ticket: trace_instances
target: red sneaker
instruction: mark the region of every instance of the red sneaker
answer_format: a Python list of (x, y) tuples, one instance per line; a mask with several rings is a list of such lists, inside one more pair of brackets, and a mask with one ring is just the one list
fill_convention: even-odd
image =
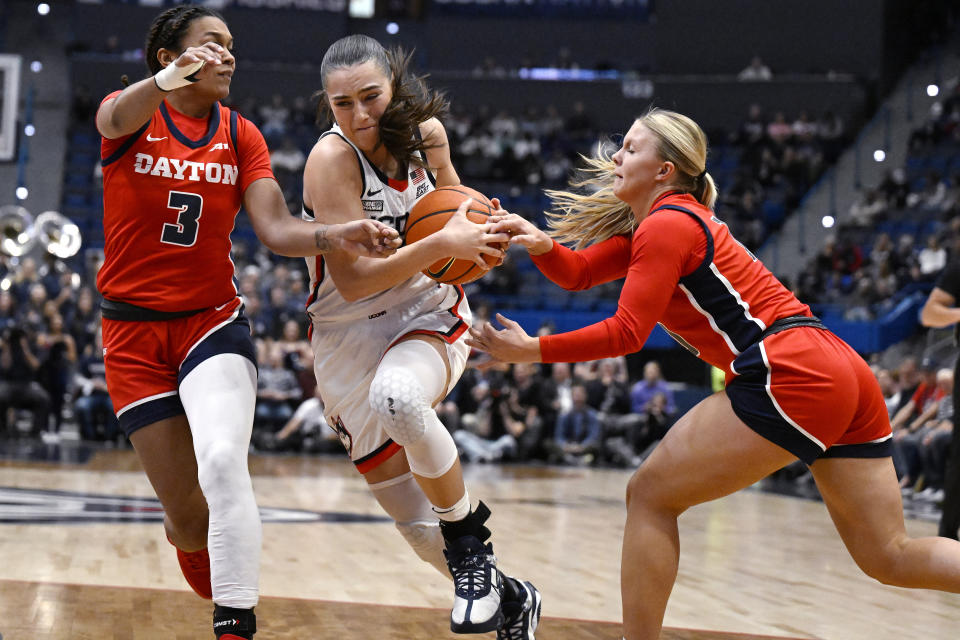
[(174, 545), (176, 550), (176, 555), (184, 577), (196, 594), (205, 599), (212, 599), (212, 593), (209, 556), (206, 548), (192, 552), (184, 551)]

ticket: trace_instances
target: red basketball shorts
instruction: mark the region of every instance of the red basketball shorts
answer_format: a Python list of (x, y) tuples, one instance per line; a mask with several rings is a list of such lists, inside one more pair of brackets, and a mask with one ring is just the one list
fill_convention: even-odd
[(104, 357), (108, 390), (120, 423), (127, 435), (140, 428), (160, 420), (184, 413), (178, 394), (179, 383), (197, 364), (218, 353), (239, 353), (256, 363), (255, 353), (240, 297), (222, 306), (211, 308), (183, 318), (153, 321), (129, 321), (104, 318), (102, 326)]
[(808, 465), (821, 457), (882, 457), (891, 455), (892, 434), (884, 398), (873, 373), (865, 361), (849, 346), (828, 330), (810, 327), (800, 327), (776, 333), (751, 346), (733, 361), (732, 368), (735, 374), (728, 381), (726, 392), (738, 417), (759, 434), (791, 452)]

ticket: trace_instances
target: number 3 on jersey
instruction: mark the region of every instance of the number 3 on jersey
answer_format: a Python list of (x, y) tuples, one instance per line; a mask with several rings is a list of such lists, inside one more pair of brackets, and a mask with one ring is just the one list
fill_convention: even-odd
[(198, 221), (202, 214), (203, 198), (197, 194), (175, 191), (170, 191), (168, 197), (168, 208), (178, 210), (177, 223), (164, 223), (160, 242), (186, 247), (192, 247), (196, 242), (198, 230)]

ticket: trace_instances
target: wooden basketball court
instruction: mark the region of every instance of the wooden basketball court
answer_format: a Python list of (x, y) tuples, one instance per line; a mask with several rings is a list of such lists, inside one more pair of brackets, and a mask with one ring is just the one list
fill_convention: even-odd
[[(132, 451), (91, 450), (72, 442), (61, 446), (0, 442), (0, 637), (4, 640), (210, 639), (211, 604), (196, 597), (185, 583), (159, 523), (162, 513)], [(693, 509), (681, 518), (681, 572), (667, 612), (664, 640), (707, 640), (767, 638), (848, 640), (953, 639), (960, 633), (960, 596), (885, 587), (864, 576), (845, 552), (821, 502), (750, 490)], [(411, 552), (344, 457), (252, 456), (250, 464), (265, 523), (258, 639), (357, 638), (384, 640), (454, 639), (447, 625), (452, 584)], [(474, 465), (465, 469), (471, 494), (491, 505), (494, 548), (504, 571), (533, 581), (543, 592), (543, 619), (537, 640), (615, 640), (620, 639), (619, 554), (625, 512), (623, 496), (629, 472), (616, 470)], [(933, 522), (912, 520), (907, 525), (913, 535), (935, 535)]]

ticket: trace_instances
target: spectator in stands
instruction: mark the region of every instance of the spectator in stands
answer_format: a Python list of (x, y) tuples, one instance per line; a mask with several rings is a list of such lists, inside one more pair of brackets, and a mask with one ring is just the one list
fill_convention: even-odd
[(931, 169), (926, 174), (922, 190), (918, 192), (911, 191), (907, 196), (905, 205), (909, 208), (921, 208), (931, 210), (939, 210), (947, 193), (947, 186), (938, 171)]
[(895, 407), (891, 419), (909, 403), (911, 403), (914, 395), (923, 380), (923, 375), (918, 364), (918, 359), (912, 356), (906, 356), (900, 362), (897, 368), (897, 373), (896, 378), (898, 382), (900, 391), (900, 398), (898, 403)]
[(318, 389), (314, 394), (302, 402), (284, 426), (276, 433), (265, 431), (259, 433), (254, 446), (265, 451), (301, 451), (309, 453), (336, 453), (342, 451), (343, 447), (336, 430), (330, 427), (324, 415), (324, 405)]
[(571, 388), (572, 408), (561, 413), (556, 422), (549, 460), (555, 463), (559, 462), (577, 466), (589, 465), (594, 462), (602, 443), (602, 431), (597, 412), (586, 403), (587, 391), (583, 383), (575, 382)]
[(68, 330), (74, 341), (76, 346), (77, 353), (83, 355), (94, 346), (95, 335), (99, 332), (100, 316), (99, 310), (95, 304), (94, 290), (90, 287), (84, 286), (78, 290), (75, 307), (68, 322)]
[(793, 136), (793, 129), (787, 120), (785, 115), (781, 110), (775, 113), (773, 120), (767, 126), (767, 137), (777, 145), (783, 145)]
[(0, 334), (5, 335), (6, 330), (15, 325), (18, 316), (17, 307), (17, 300), (9, 289), (0, 289)]
[(884, 397), (890, 419), (892, 418), (900, 401), (901, 393), (899, 386), (899, 382), (894, 373), (887, 369), (883, 368), (875, 368), (875, 375)]
[(938, 392), (936, 381), (936, 375), (939, 367), (935, 361), (928, 357), (922, 360), (919, 370), (921, 375), (920, 381), (907, 402), (900, 407), (891, 422), (895, 440), (898, 432), (907, 427), (911, 431), (921, 426), (922, 422), (917, 420), (934, 404), (942, 398), (942, 392)]
[(936, 381), (937, 393), (924, 412), (906, 427), (898, 431), (895, 442), (901, 466), (902, 486), (909, 491), (915, 489), (917, 484), (922, 482), (925, 497), (930, 497), (931, 490), (942, 489), (944, 468), (946, 460), (946, 448), (949, 444), (953, 420), (953, 402), (951, 396), (954, 384), (953, 373), (949, 368), (936, 371)]
[(23, 408), (32, 411), (33, 416), (32, 435), (39, 436), (48, 429), (51, 402), (49, 393), (35, 380), (42, 364), (37, 355), (37, 346), (30, 333), (18, 325), (8, 326), (0, 340), (0, 433), (7, 437), (16, 436), (16, 425), (8, 424), (8, 411), (12, 408)]
[(587, 403), (603, 415), (623, 415), (631, 412), (630, 391), (629, 387), (626, 360), (622, 356), (617, 358), (605, 358), (597, 363), (596, 376), (585, 384), (588, 395)]
[(269, 102), (261, 105), (258, 110), (258, 114), (261, 120), (261, 131), (270, 147), (274, 146), (287, 135), (290, 116), (290, 110), (281, 94), (274, 94)]
[(66, 396), (73, 374), (73, 368), (77, 359), (77, 351), (75, 343), (71, 335), (65, 331), (63, 317), (55, 311), (51, 316), (46, 330), (38, 335), (37, 343), (43, 354), (41, 366), (38, 372), (38, 379), (50, 396), (50, 404), (53, 420), (50, 431), (43, 435), (44, 439), (54, 442), (59, 441)]
[(547, 389), (541, 374), (539, 366), (527, 363), (519, 363), (512, 366), (512, 384), (505, 390), (506, 400), (501, 406), (502, 417), (505, 432), (516, 442), (512, 457), (518, 460), (526, 460), (533, 457), (543, 457), (541, 450), (545, 434), (543, 415), (548, 414), (552, 399), (547, 394)]
[(672, 423), (675, 411), (671, 412), (669, 408), (668, 399), (665, 393), (657, 392), (653, 396), (643, 412), (646, 427), (644, 436), (645, 440), (635, 439), (634, 444), (635, 449), (645, 458), (649, 453), (649, 446), (663, 438)]
[(273, 346), (264, 346), (258, 356), (259, 364), (258, 373), (257, 396), (255, 411), (255, 431), (277, 432), (293, 416), (293, 406), (302, 398), (302, 390), (296, 375), (283, 365), (283, 353), (280, 348)]
[(554, 424), (558, 414), (571, 410), (573, 404), (572, 397), (572, 386), (574, 382), (572, 374), (572, 366), (568, 363), (553, 363), (550, 369), (551, 373), (550, 378), (546, 386), (547, 392), (553, 399), (551, 404), (552, 416), (545, 416), (545, 420), (549, 418), (548, 424)]
[(505, 411), (503, 407), (508, 392), (507, 377), (510, 365), (495, 365), (481, 372), (476, 369), (467, 369), (461, 379), (461, 383), (469, 381), (465, 386), (461, 384), (463, 401), (460, 406), (460, 429), (453, 432), (453, 438), (462, 457), (468, 461), (490, 462), (501, 459), (516, 450), (516, 440), (506, 431), (504, 420)]
[(289, 136), (284, 136), (281, 146), (271, 151), (270, 154), (271, 165), (278, 179), (298, 179), (306, 161), (306, 157), (303, 152), (295, 143), (293, 139)]
[(858, 197), (850, 207), (849, 212), (850, 224), (856, 227), (866, 228), (881, 220), (885, 219), (887, 205), (880, 191), (875, 188), (865, 188), (860, 191)]
[(631, 410), (635, 413), (640, 414), (644, 413), (655, 394), (662, 393), (666, 399), (666, 412), (672, 415), (676, 412), (676, 406), (673, 397), (673, 393), (667, 382), (663, 377), (660, 365), (656, 360), (650, 360), (644, 366), (642, 379), (635, 383), (631, 389), (630, 395), (631, 403)]
[(75, 402), (75, 409), (79, 425), (81, 439), (88, 441), (103, 440), (109, 442), (115, 441), (119, 433), (119, 425), (107, 389), (102, 348), (102, 336), (98, 327), (92, 348), (88, 349), (80, 359), (75, 380), (77, 391)]
[(901, 167), (895, 169), (886, 171), (878, 187), (889, 206), (898, 209), (903, 209), (907, 203), (907, 197), (910, 191), (905, 172)]
[(737, 78), (742, 81), (768, 81), (772, 80), (773, 76), (771, 69), (765, 64), (760, 56), (754, 55), (748, 66), (739, 72)]
[(947, 261), (947, 252), (945, 248), (941, 246), (939, 237), (935, 234), (930, 234), (927, 238), (926, 246), (918, 252), (917, 257), (918, 266), (921, 280), (930, 281), (936, 278), (946, 265)]
[(821, 117), (818, 122), (818, 129), (817, 134), (821, 144), (826, 162), (830, 164), (834, 163), (842, 150), (845, 133), (845, 126), (841, 117), (832, 111), (828, 110)]

